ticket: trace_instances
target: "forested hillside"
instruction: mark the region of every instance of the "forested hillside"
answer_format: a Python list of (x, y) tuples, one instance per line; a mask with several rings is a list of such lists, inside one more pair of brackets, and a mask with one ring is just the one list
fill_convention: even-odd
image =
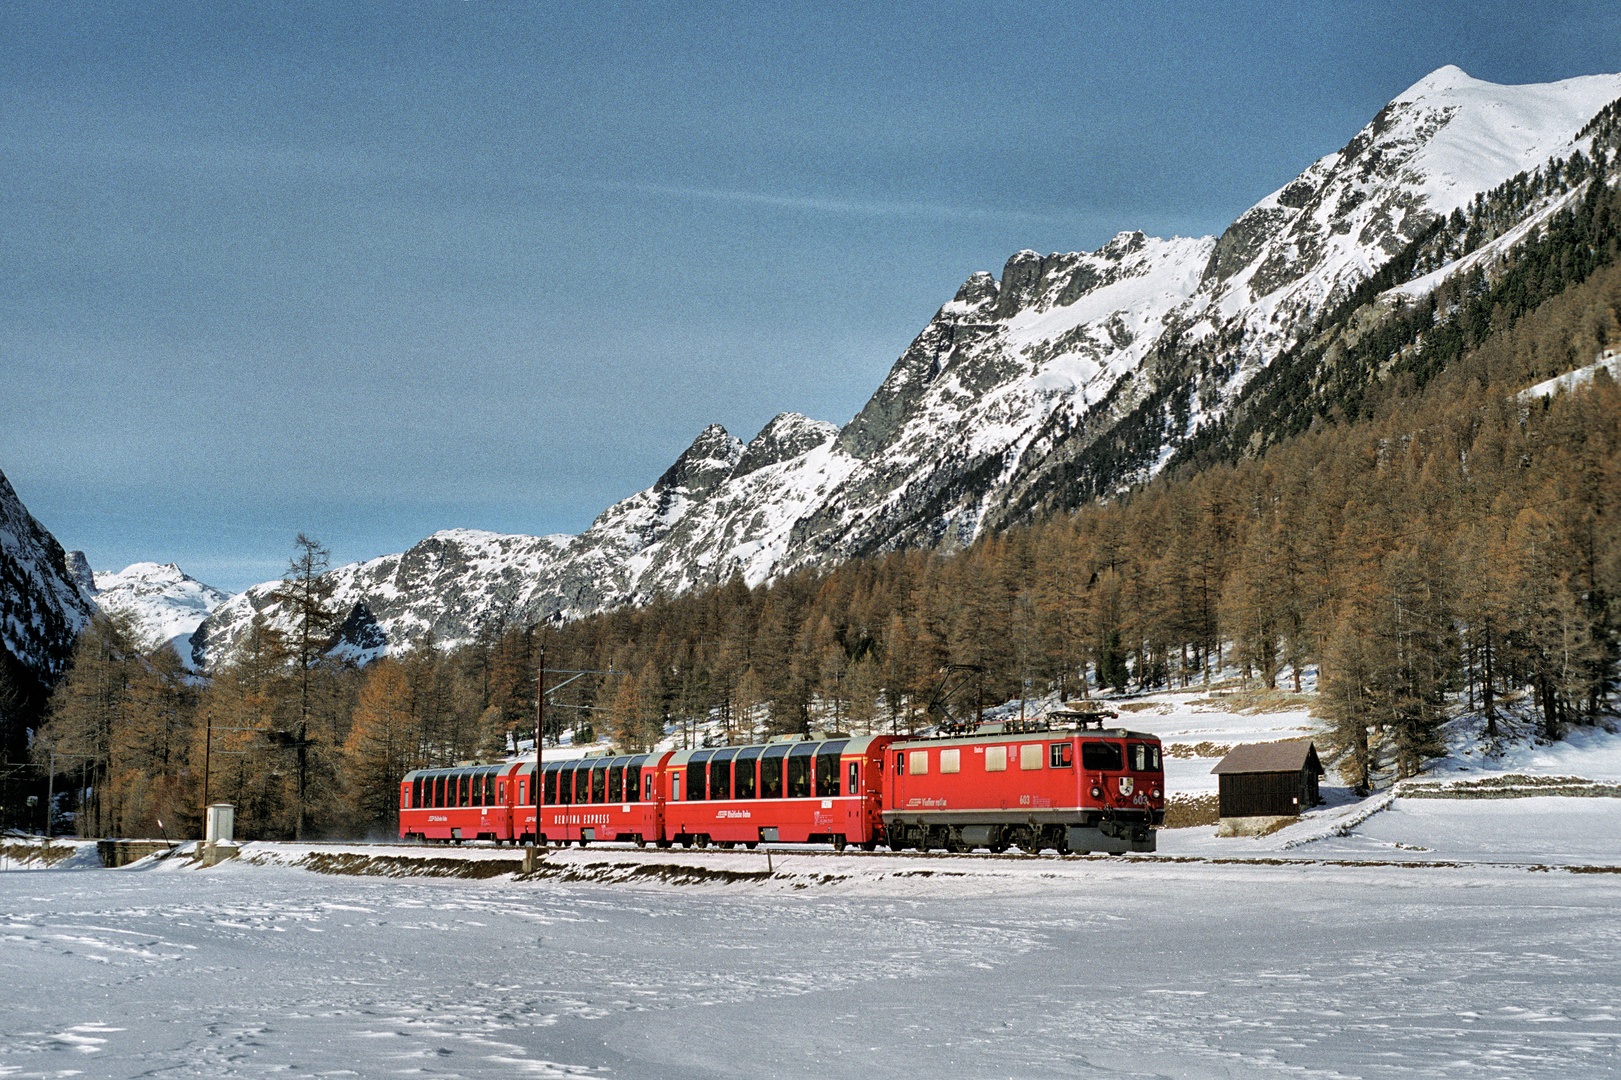
[[(1316, 673), (1321, 712), (1347, 782), (1368, 789), (1417, 772), (1436, 750), (1439, 724), (1461, 710), (1491, 739), (1502, 710), (1533, 717), (1549, 740), (1614, 711), (1621, 638), (1621, 388), (1601, 372), (1587, 387), (1549, 399), (1525, 400), (1523, 387), (1583, 364), (1621, 337), (1618, 194), (1598, 187), (1497, 267), (1478, 269), (1430, 296), (1374, 314), (1362, 297), (1268, 372), (1244, 417), (1159, 478), (1127, 495), (1011, 528), (957, 552), (903, 551), (795, 573), (753, 589), (741, 582), (562, 624), (486, 629), (475, 642), (446, 653), (425, 638), (403, 656), (359, 668), (326, 657), (301, 667), (294, 642), (258, 623), (240, 653), (200, 687), (162, 653), (143, 655), (117, 623), (100, 620), (85, 634), (34, 752), (74, 754), (93, 793), (79, 827), (100, 834), (194, 827), (203, 795), (233, 801), (248, 836), (293, 835), (302, 782), (309, 827), (326, 834), (390, 828), (395, 782), (408, 768), (494, 753), (533, 730), (537, 666), (594, 671), (556, 693), (547, 738), (609, 736), (620, 748), (641, 748), (709, 719), (737, 737), (812, 728), (912, 731), (946, 663), (982, 664), (988, 700), (1066, 698), (1201, 682), (1235, 670), (1256, 685), (1294, 685)], [(309, 617), (330, 629), (317, 595)]]

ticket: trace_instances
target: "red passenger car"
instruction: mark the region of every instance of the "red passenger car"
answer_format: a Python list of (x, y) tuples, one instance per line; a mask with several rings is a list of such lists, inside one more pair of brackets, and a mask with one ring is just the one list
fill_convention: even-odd
[(655, 796), (657, 771), (673, 752), (663, 751), (657, 753), (542, 762), (540, 825), (536, 827), (534, 761), (525, 761), (515, 769), (514, 826), (521, 841), (564, 844), (603, 841), (633, 842), (640, 846), (661, 839), (662, 807)]
[(1028, 852), (1143, 852), (1155, 850), (1155, 828), (1164, 823), (1165, 790), (1160, 740), (1151, 735), (1119, 729), (1086, 729), (1079, 723), (1045, 719), (984, 724), (963, 737), (903, 740), (891, 744), (882, 817), (889, 847), (961, 851), (983, 846), (999, 853), (1013, 844)]
[(510, 762), (496, 765), (471, 765), (446, 768), (413, 770), (402, 779), (400, 794), (399, 830), (402, 839), (447, 840), (485, 839), (500, 841), (512, 838), (512, 812), (509, 788), (510, 775), (517, 763)]
[(657, 795), (664, 803), (664, 839), (684, 846), (718, 844), (727, 848), (739, 843), (751, 848), (760, 842), (825, 842), (841, 851), (850, 842), (872, 851), (881, 837), (884, 751), (893, 738), (889, 736), (847, 737), (783, 736), (763, 744), (683, 751), (673, 754), (659, 771)]

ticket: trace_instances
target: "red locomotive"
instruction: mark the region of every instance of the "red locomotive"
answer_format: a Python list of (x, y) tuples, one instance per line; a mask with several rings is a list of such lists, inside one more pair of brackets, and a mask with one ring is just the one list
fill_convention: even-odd
[(1038, 720), (966, 725), (955, 735), (933, 738), (785, 736), (761, 744), (543, 762), (537, 807), (534, 761), (412, 771), (401, 784), (400, 831), (401, 838), (559, 843), (605, 841), (751, 848), (762, 842), (830, 843), (837, 851), (854, 842), (869, 852), (882, 842), (893, 849), (1005, 850), (1118, 853), (1152, 851), (1166, 805), (1160, 741), (1152, 735), (1104, 727), (1098, 714), (1056, 713)]

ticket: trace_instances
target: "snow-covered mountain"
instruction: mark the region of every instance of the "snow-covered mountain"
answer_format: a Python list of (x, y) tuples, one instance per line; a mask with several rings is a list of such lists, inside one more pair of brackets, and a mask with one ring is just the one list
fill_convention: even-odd
[[(1218, 238), (1162, 239), (1124, 232), (1094, 252), (1046, 255), (1024, 250), (1009, 258), (999, 279), (984, 271), (971, 276), (909, 346), (859, 414), (841, 429), (794, 414), (781, 414), (747, 444), (716, 426), (708, 427), (653, 486), (609, 508), (582, 535), (536, 538), (457, 531), (439, 532), (407, 552), (334, 570), (335, 598), (365, 631), (396, 645), (428, 630), (443, 644), (467, 639), (494, 620), (518, 625), (571, 616), (725, 580), (736, 573), (752, 584), (795, 567), (898, 547), (967, 542), (986, 529), (1152, 472), (1202, 426), (1224, 417), (1255, 374), (1432, 224), (1518, 174), (1592, 146), (1582, 126), (1621, 94), (1621, 75), (1597, 75), (1537, 86), (1499, 87), (1445, 66), (1402, 93), (1347, 143), (1250, 208)], [(202, 628), (212, 658), (226, 653), (257, 611), (276, 621), (266, 584), (223, 604)], [(1125, 465), (1105, 474), (1091, 463), (1130, 439)], [(1147, 405), (1160, 410), (1150, 431), (1121, 424)], [(1560, 204), (1552, 197), (1524, 209), (1524, 227)], [(1511, 240), (1506, 235), (1471, 252), (1477, 262)]]
[(10, 711), (15, 705), (12, 694), (32, 699), (59, 679), (70, 656), (74, 640), (93, 615), (93, 603), (81, 590), (61, 545), (27, 510), (6, 478), (0, 472), (0, 746), (7, 754), (6, 760), (19, 760), (21, 731), (12, 729)]
[[(169, 643), (186, 662), (193, 659), (191, 639), (210, 611), (230, 599), (231, 594), (205, 584), (184, 573), (175, 564), (135, 563), (116, 573), (93, 574), (94, 600), (104, 612), (127, 615), (141, 639), (150, 647)], [(69, 552), (70, 564), (84, 565), (84, 555), (79, 552)]]

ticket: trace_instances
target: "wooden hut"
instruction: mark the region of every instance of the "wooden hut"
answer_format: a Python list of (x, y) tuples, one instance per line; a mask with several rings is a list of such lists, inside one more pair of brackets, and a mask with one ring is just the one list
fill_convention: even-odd
[(1211, 771), (1219, 777), (1219, 810), (1221, 818), (1270, 818), (1295, 816), (1319, 802), (1319, 780), (1322, 769), (1314, 744), (1309, 738), (1266, 743), (1241, 744), (1228, 753)]

